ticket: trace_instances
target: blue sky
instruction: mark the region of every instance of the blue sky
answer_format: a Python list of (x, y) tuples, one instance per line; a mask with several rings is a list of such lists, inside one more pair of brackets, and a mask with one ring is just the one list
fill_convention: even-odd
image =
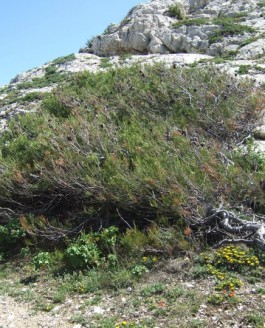
[(79, 51), (92, 36), (102, 33), (109, 23), (119, 23), (133, 6), (145, 2), (147, 2), (143, 0), (35, 0), (1, 0), (0, 36), (1, 47), (0, 56), (0, 86), (8, 83), (16, 74), (41, 65), (58, 57), (70, 54)]

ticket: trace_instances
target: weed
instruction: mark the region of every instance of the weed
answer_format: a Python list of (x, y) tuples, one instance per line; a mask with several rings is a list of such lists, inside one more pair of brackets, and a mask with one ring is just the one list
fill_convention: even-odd
[(209, 301), (207, 302), (213, 305), (220, 305), (225, 300), (224, 296), (223, 296), (219, 294), (213, 294), (209, 296), (207, 301)]
[(56, 292), (53, 296), (53, 302), (56, 303), (61, 303), (65, 301), (66, 297), (66, 293), (64, 291), (60, 290)]
[(256, 291), (259, 295), (260, 294), (265, 295), (265, 288), (257, 288)]
[(176, 19), (183, 20), (185, 17), (185, 12), (183, 7), (179, 4), (175, 4), (177, 5), (172, 5), (168, 7), (168, 9), (166, 13), (169, 17), (178, 18)]
[(70, 266), (74, 268), (78, 268), (90, 266), (98, 266), (100, 262), (100, 258), (101, 256), (100, 251), (95, 243), (92, 242), (89, 238), (89, 236), (83, 234), (74, 242), (66, 249), (66, 261)]
[(47, 68), (45, 75), (42, 77), (37, 77), (32, 79), (32, 81), (26, 82), (22, 82), (16, 85), (18, 90), (22, 89), (41, 88), (42, 88), (56, 84), (66, 82), (69, 76), (70, 78), (71, 74), (72, 73), (61, 73), (56, 71), (56, 68), (51, 67), (50, 69)]
[(242, 75), (243, 74), (247, 74), (249, 73), (249, 69), (252, 67), (249, 65), (240, 65), (238, 69), (238, 74)]
[(210, 35), (209, 40), (210, 44), (217, 42), (220, 42), (223, 38), (223, 37), (239, 35), (246, 33), (254, 33), (255, 29), (251, 27), (246, 25), (238, 24), (237, 23), (240, 19), (241, 18), (237, 19), (232, 17), (221, 17), (213, 20), (213, 23), (220, 26), (219, 30)]
[(255, 64), (254, 69), (262, 73), (265, 73), (265, 67), (259, 66), (260, 65), (256, 65)]
[(245, 315), (244, 317), (244, 321), (245, 321), (249, 324), (254, 324), (252, 325), (256, 328), (262, 328), (264, 325), (264, 316), (261, 314), (257, 312), (253, 312), (253, 313)]
[(165, 294), (166, 299), (171, 302), (176, 300), (176, 299), (181, 297), (185, 295), (185, 289), (181, 287), (173, 287), (169, 289)]
[(261, 8), (265, 7), (265, 1), (261, 1), (257, 3), (257, 6)]
[(239, 247), (240, 246), (228, 245), (230, 246), (223, 247), (218, 250), (215, 255), (213, 262), (217, 267), (224, 267), (241, 272), (241, 271), (246, 269), (247, 268), (251, 269), (259, 266), (259, 260), (257, 256), (253, 255), (251, 255), (249, 250), (245, 250)]
[(153, 295), (155, 295), (163, 293), (165, 289), (165, 287), (164, 285), (160, 283), (161, 284), (155, 284), (148, 286), (143, 289), (142, 288), (141, 294), (142, 296), (149, 297)]
[(197, 319), (192, 319), (189, 324), (189, 328), (202, 328), (206, 327), (206, 325), (205, 321)]
[(110, 62), (110, 58), (106, 57), (102, 58), (101, 58), (99, 67), (102, 68), (108, 68), (112, 66), (112, 64)]
[(24, 97), (19, 98), (18, 101), (20, 103), (26, 103), (31, 102), (38, 101), (43, 99), (45, 95), (45, 93), (37, 92), (31, 92), (27, 93)]
[(205, 18), (194, 18), (190, 19), (184, 19), (180, 21), (173, 24), (173, 28), (177, 28), (183, 26), (183, 25), (188, 26), (193, 26), (208, 25), (210, 23), (209, 19)]
[(74, 315), (70, 318), (70, 322), (74, 324), (82, 324), (82, 325), (90, 323), (89, 322), (89, 321), (84, 315), (80, 314), (76, 314)]
[(56, 58), (56, 59), (51, 62), (52, 65), (60, 66), (72, 61), (76, 59), (75, 54), (71, 54), (66, 56)]
[(135, 265), (131, 270), (132, 274), (136, 277), (139, 278), (141, 277), (148, 272), (149, 272), (148, 268), (144, 265)]
[(7, 224), (3, 225), (0, 224), (0, 250), (8, 253), (10, 248), (14, 247), (14, 245), (21, 243), (26, 236), (26, 233), (22, 228), (19, 221), (14, 219), (9, 221), (8, 220)]
[(42, 269), (49, 266), (51, 263), (51, 254), (48, 252), (40, 252), (33, 258), (33, 262), (35, 269)]

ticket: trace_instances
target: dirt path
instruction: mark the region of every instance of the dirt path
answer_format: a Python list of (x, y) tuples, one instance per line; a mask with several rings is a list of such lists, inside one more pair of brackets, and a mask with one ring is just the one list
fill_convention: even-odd
[(74, 328), (72, 327), (78, 328), (82, 326), (76, 324), (72, 325), (65, 321), (60, 314), (52, 313), (40, 313), (34, 314), (32, 310), (28, 304), (22, 303), (18, 303), (13, 299), (7, 296), (0, 296), (0, 328), (28, 328), (26, 327), (35, 328)]

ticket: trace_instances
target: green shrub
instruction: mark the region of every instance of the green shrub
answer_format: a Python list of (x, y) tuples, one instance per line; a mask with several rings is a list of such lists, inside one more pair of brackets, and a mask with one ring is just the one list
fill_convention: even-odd
[(240, 18), (237, 19), (232, 17), (221, 17), (213, 20), (214, 25), (215, 24), (220, 26), (219, 30), (210, 35), (209, 40), (210, 44), (221, 41), (223, 37), (239, 35), (246, 33), (254, 33), (255, 29), (254, 28), (247, 25), (239, 24), (236, 22), (240, 21)]
[(180, 4), (175, 4), (177, 5), (172, 5), (168, 7), (167, 14), (170, 17), (176, 18), (180, 20), (184, 19), (185, 17), (185, 11)]
[(135, 265), (131, 270), (132, 274), (136, 277), (138, 278), (142, 277), (145, 273), (149, 272), (148, 268), (144, 265)]
[(184, 19), (179, 22), (174, 23), (173, 26), (175, 28), (177, 28), (184, 25), (187, 26), (193, 26), (208, 25), (210, 23), (209, 19), (205, 18), (194, 18), (190, 19)]
[(48, 77), (50, 75), (52, 75), (56, 73), (57, 72), (57, 68), (53, 66), (49, 66), (45, 68), (45, 76)]
[(96, 244), (92, 241), (90, 239), (88, 235), (83, 234), (66, 249), (66, 260), (67, 264), (74, 268), (90, 267), (97, 266), (99, 265), (101, 257), (101, 254), (99, 249)]
[(33, 259), (33, 263), (36, 269), (41, 269), (47, 267), (51, 264), (51, 254), (48, 252), (39, 252)]
[(19, 221), (20, 220), (12, 219), (5, 224), (0, 224), (0, 251), (4, 252), (9, 250), (11, 251), (13, 246), (15, 245), (22, 242), (26, 235), (25, 231), (22, 228)]
[(70, 54), (70, 55), (59, 57), (54, 60), (53, 60), (51, 64), (54, 65), (58, 66), (66, 64), (68, 62), (70, 62), (76, 59), (76, 58), (75, 54)]
[(44, 93), (36, 92), (31, 92), (27, 93), (24, 97), (20, 98), (19, 97), (19, 102), (22, 103), (32, 102), (38, 100), (42, 100), (44, 96)]
[(240, 65), (238, 70), (238, 74), (242, 75), (243, 74), (248, 74), (249, 70), (251, 67), (250, 65)]
[(244, 320), (247, 324), (251, 324), (256, 328), (260, 328), (264, 326), (264, 316), (260, 313), (255, 311), (252, 313), (247, 314), (244, 316)]
[[(87, 72), (77, 75), (70, 81), (56, 90), (44, 100), (40, 112), (19, 116), (10, 121), (10, 128), (0, 136), (1, 156), (1, 170), (0, 201), (17, 214), (28, 216), (30, 212), (36, 220), (41, 215), (66, 229), (78, 226), (82, 220), (91, 220), (93, 228), (98, 229), (101, 223), (105, 227), (113, 225), (127, 227), (136, 225), (140, 230), (150, 222), (174, 224), (175, 228), (153, 233), (152, 242), (155, 247), (163, 247), (169, 253), (188, 246), (188, 241), (181, 234), (185, 226), (185, 218), (192, 216), (196, 217), (205, 211), (205, 204), (215, 203), (221, 194), (232, 206), (254, 200), (262, 210), (265, 197), (260, 183), (264, 169), (263, 160), (249, 148), (249, 153), (230, 152), (234, 145), (246, 136), (246, 126), (255, 122), (257, 113), (264, 100), (264, 94), (253, 95), (251, 85), (246, 82), (235, 84), (229, 75), (213, 73), (208, 70), (166, 68), (162, 65), (141, 67), (137, 65), (129, 68), (115, 69), (95, 74)], [(147, 237), (136, 231), (124, 236), (123, 244), (130, 252), (140, 256), (145, 244), (150, 242), (151, 234)], [(229, 166), (222, 158), (229, 158), (234, 164)], [(111, 250), (102, 256), (115, 253)], [(104, 243), (106, 248), (114, 248)], [(136, 241), (133, 247), (134, 236)]]
[(257, 6), (261, 8), (265, 7), (265, 1), (261, 1), (257, 3)]
[(100, 64), (99, 67), (102, 68), (108, 68), (112, 66), (112, 64), (110, 62), (110, 58), (104, 57), (105, 58), (101, 58)]
[(61, 117), (65, 118), (69, 117), (72, 111), (70, 107), (69, 107), (65, 104), (64, 100), (57, 97), (52, 94), (48, 94), (45, 98), (43, 102), (43, 105), (47, 111), (57, 117)]

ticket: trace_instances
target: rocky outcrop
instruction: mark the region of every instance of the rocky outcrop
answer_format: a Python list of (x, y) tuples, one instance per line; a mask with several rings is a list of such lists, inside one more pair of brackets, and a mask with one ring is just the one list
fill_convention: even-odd
[(199, 52), (214, 56), (233, 52), (238, 59), (252, 59), (265, 54), (264, 31), (265, 33), (264, 7), (260, 1), (254, 0), (230, 0), (226, 1), (220, 0), (153, 0), (145, 4), (142, 4), (133, 8), (119, 25), (111, 24), (106, 30), (104, 34), (93, 38), (81, 52), (86, 52), (101, 56), (107, 56), (120, 55), (125, 53), (138, 54), (158, 54)]

